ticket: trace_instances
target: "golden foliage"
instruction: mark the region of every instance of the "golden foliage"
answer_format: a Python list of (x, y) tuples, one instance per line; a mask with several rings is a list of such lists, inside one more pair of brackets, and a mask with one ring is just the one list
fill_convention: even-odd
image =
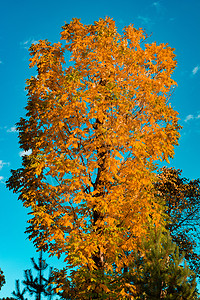
[[(30, 48), (30, 67), (37, 66), (37, 76), (27, 80), (28, 101), (26, 118), (19, 121), (18, 126), (21, 147), (25, 150), (32, 149), (32, 155), (24, 157), (22, 168), (14, 172), (7, 185), (16, 192), (20, 192), (19, 198), (23, 201), (25, 206), (31, 208), (32, 218), (27, 232), (37, 247), (45, 249), (53, 255), (65, 255), (67, 261), (72, 267), (83, 266), (91, 270), (101, 268), (111, 270), (114, 262), (119, 271), (129, 259), (125, 253), (134, 249), (141, 236), (145, 233), (148, 221), (158, 225), (160, 221), (160, 209), (153, 196), (152, 187), (156, 160), (166, 160), (173, 155), (175, 146), (179, 137), (179, 129), (177, 113), (167, 102), (175, 83), (171, 75), (176, 66), (174, 50), (166, 44), (145, 44), (147, 36), (142, 29), (136, 29), (131, 25), (124, 28), (123, 34), (119, 34), (112, 19), (104, 18), (91, 25), (84, 25), (76, 18), (62, 28), (61, 37), (62, 43), (51, 44), (41, 40)], [(71, 66), (66, 65), (67, 50), (71, 55)]]

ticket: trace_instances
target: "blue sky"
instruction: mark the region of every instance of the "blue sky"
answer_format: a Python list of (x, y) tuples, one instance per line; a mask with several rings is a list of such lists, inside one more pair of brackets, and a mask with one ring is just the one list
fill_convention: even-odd
[[(1, 203), (0, 218), (0, 236), (1, 240), (0, 255), (0, 267), (4, 272), (7, 282), (0, 292), (0, 297), (10, 296), (15, 287), (15, 279), (22, 279), (24, 269), (31, 268), (30, 257), (36, 256), (34, 247), (24, 233), (28, 218), (26, 209), (24, 209), (21, 202), (17, 201), (17, 196), (5, 188), (5, 181), (9, 176), (9, 170), (20, 167), (21, 160), (15, 124), (25, 113), (24, 108), (27, 100), (25, 90), (25, 80), (35, 74), (28, 68), (29, 60), (28, 49), (33, 42), (42, 39), (47, 39), (51, 42), (57, 42), (60, 37), (61, 27), (65, 22), (69, 23), (73, 17), (81, 18), (82, 23), (90, 24), (97, 20), (106, 16), (113, 17), (120, 32), (123, 27), (133, 23), (136, 28), (143, 27), (150, 36), (149, 42), (167, 43), (176, 50), (178, 65), (173, 77), (177, 81), (178, 85), (171, 100), (172, 107), (179, 112), (180, 122), (183, 127), (181, 133), (180, 144), (175, 151), (175, 156), (169, 165), (183, 170), (183, 176), (193, 179), (200, 177), (200, 162), (199, 158), (200, 150), (200, 15), (200, 1), (194, 0), (154, 0), (131, 0), (117, 1), (109, 0), (93, 1), (43, 0), (25, 1), (8, 0), (1, 3), (0, 34), (0, 73), (1, 95), (0, 122), (0, 199)], [(62, 266), (62, 261), (58, 262), (48, 258), (49, 263), (55, 266)]]

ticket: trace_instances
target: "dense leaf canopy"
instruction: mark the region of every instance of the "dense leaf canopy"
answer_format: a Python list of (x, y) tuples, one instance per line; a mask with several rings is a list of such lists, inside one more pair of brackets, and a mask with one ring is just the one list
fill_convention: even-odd
[[(113, 20), (107, 17), (91, 25), (84, 25), (77, 19), (73, 19), (71, 23), (64, 26), (61, 35), (62, 43), (51, 44), (41, 40), (30, 48), (30, 67), (37, 67), (37, 75), (27, 80), (28, 101), (26, 118), (22, 118), (17, 126), (21, 148), (32, 153), (23, 157), (22, 167), (12, 172), (8, 187), (19, 193), (19, 197), (23, 202), (25, 207), (31, 208), (30, 226), (27, 231), (37, 247), (59, 256), (63, 254), (71, 267), (80, 267), (89, 270), (99, 269), (110, 272), (115, 264), (118, 272), (132, 260), (132, 251), (145, 233), (149, 224), (161, 224), (161, 209), (152, 192), (154, 177), (155, 163), (158, 159), (165, 160), (172, 156), (179, 137), (178, 117), (168, 101), (175, 83), (171, 77), (176, 65), (173, 49), (166, 44), (145, 44), (147, 37), (143, 29), (135, 29), (132, 25), (125, 27), (122, 34), (118, 33)], [(71, 56), (71, 66), (64, 62), (69, 52)]]

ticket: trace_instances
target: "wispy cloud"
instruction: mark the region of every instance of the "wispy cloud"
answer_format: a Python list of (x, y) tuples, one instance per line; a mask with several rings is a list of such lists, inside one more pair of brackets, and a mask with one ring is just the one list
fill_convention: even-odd
[(17, 132), (17, 130), (15, 126), (12, 127), (8, 129), (7, 130), (8, 133), (12, 133)]
[(184, 121), (186, 122), (192, 119), (194, 119), (194, 116), (190, 114), (188, 115), (187, 115)]
[(190, 121), (191, 120), (200, 119), (200, 114), (199, 114), (196, 116), (195, 116), (191, 114), (189, 114), (189, 116), (188, 114), (184, 120), (186, 122)]
[(193, 76), (194, 74), (195, 76), (200, 69), (200, 66), (198, 64), (197, 66), (193, 68), (192, 72)]
[(0, 171), (2, 169), (4, 165), (8, 165), (10, 164), (2, 161), (4, 160), (0, 160)]
[(157, 7), (160, 6), (160, 4), (158, 0), (156, 3), (156, 1), (152, 3), (152, 7), (153, 6)]
[(152, 6), (156, 8), (157, 12), (160, 12), (162, 8), (161, 9), (161, 5), (159, 1), (154, 1), (152, 4)]
[(5, 164), (1, 159), (0, 161), (0, 171), (2, 169), (4, 164)]
[(39, 42), (33, 38), (29, 38), (29, 39), (22, 42), (20, 42), (20, 44), (24, 49), (28, 50), (32, 44), (35, 44)]
[(0, 183), (6, 183), (4, 181), (4, 177), (2, 176), (0, 176)]
[(153, 10), (154, 8), (153, 14), (155, 10), (156, 14), (157, 12), (157, 19), (159, 16), (159, 20), (161, 18), (166, 18), (166, 15), (168, 20), (168, 16), (167, 12), (165, 4), (164, 6), (163, 3), (165, 1), (160, 0), (162, 1), (159, 0), (157, 1), (153, 1), (153, 4), (152, 2), (151, 7), (153, 7)]
[(26, 155), (30, 155), (32, 152), (32, 151), (30, 148), (28, 151), (24, 151), (24, 150), (19, 152), (19, 156), (22, 157)]
[(153, 22), (152, 21), (149, 17), (147, 17), (139, 15), (138, 17), (137, 17), (139, 21), (144, 25), (142, 26), (148, 26), (152, 25)]

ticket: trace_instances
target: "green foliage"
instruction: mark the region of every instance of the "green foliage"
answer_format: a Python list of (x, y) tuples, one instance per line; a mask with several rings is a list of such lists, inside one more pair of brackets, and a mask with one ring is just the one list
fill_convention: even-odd
[(19, 280), (16, 280), (16, 291), (12, 291), (14, 292), (12, 293), (14, 297), (14, 299), (23, 300), (27, 300), (27, 298), (24, 298), (25, 292), (26, 294), (26, 289), (24, 288), (21, 292), (20, 289), (20, 284)]
[(185, 257), (190, 267), (196, 274), (200, 279), (200, 269), (199, 238), (199, 228), (200, 218), (199, 214), (200, 208), (200, 179), (190, 180), (181, 176), (181, 170), (177, 170), (173, 168), (169, 168), (163, 167), (160, 171), (158, 178), (158, 181), (155, 186), (159, 197), (163, 199), (165, 203), (165, 211), (167, 215), (168, 220), (166, 229), (167, 228), (171, 235), (172, 239), (179, 247), (180, 253), (185, 252)]
[(127, 282), (134, 282), (136, 289), (134, 295), (135, 299), (147, 299), (151, 300), (162, 299), (183, 299), (181, 300), (199, 299), (196, 290), (196, 276), (194, 272), (190, 270), (185, 261), (184, 254), (180, 254), (178, 246), (174, 243), (173, 243), (169, 234), (170, 233), (153, 230), (150, 234), (150, 238), (148, 240), (144, 239), (141, 249), (135, 255), (132, 267), (126, 275)]
[(32, 264), (33, 264), (33, 268), (37, 271), (37, 276), (35, 277), (33, 276), (32, 271), (31, 269), (27, 270), (25, 270), (24, 274), (25, 278), (23, 281), (24, 288), (21, 292), (20, 289), (20, 285), (19, 280), (16, 280), (16, 289), (13, 293), (14, 298), (20, 300), (27, 300), (27, 298), (25, 298), (25, 294), (28, 292), (30, 296), (34, 296), (36, 300), (41, 300), (42, 296), (46, 296), (48, 300), (51, 300), (55, 294), (53, 291), (53, 288), (51, 283), (52, 279), (52, 270), (51, 266), (49, 270), (49, 274), (48, 278), (45, 278), (43, 272), (47, 269), (48, 265), (42, 257), (42, 250), (39, 257), (38, 264), (35, 262), (34, 258), (31, 258)]

